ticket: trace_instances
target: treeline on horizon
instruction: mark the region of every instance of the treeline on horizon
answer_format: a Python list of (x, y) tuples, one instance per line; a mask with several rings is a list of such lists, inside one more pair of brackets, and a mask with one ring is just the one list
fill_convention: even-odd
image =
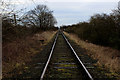
[[(5, 42), (9, 42), (13, 41), (17, 39), (25, 38), (26, 36), (30, 36), (36, 33), (41, 32), (48, 30), (55, 30), (58, 28), (54, 26), (57, 22), (54, 16), (53, 15), (53, 11), (52, 11), (45, 5), (37, 5), (35, 8), (24, 13), (21, 11), (24, 9), (18, 10), (12, 10), (12, 9), (11, 5), (7, 5), (7, 4), (3, 2), (4, 3), (0, 6), (5, 6), (7, 7), (3, 9), (3, 12), (6, 12), (2, 14), (2, 37), (3, 43)], [(20, 14), (21, 14), (21, 16), (17, 16)]]
[(90, 21), (88, 22), (79, 22), (81, 23), (66, 26), (62, 26), (63, 30), (64, 28), (66, 32), (73, 33), (77, 34), (79, 38), (85, 41), (93, 43), (98, 45), (107, 46), (120, 50), (120, 8), (117, 8), (119, 9), (112, 11), (114, 12), (108, 15), (106, 14), (98, 14), (91, 16)]

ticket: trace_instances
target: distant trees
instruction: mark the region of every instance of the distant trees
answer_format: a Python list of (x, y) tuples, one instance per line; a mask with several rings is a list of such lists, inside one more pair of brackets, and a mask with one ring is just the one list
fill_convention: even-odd
[(23, 17), (24, 22), (23, 20), (24, 25), (29, 26), (34, 26), (44, 29), (42, 28), (54, 27), (54, 26), (57, 22), (52, 13), (54, 11), (49, 10), (49, 8), (45, 5), (38, 5), (38, 7), (37, 5), (35, 9), (34, 7), (34, 9), (27, 12)]
[(88, 22), (81, 22), (75, 25), (67, 26), (63, 26), (65, 27), (67, 32), (72, 32), (77, 34), (80, 38), (84, 40), (88, 40), (88, 41), (93, 43), (96, 44), (105, 46), (109, 46), (117, 49), (120, 49), (120, 8), (117, 8), (119, 9), (112, 11), (114, 12), (109, 15), (105, 14), (98, 14), (91, 16), (90, 21)]

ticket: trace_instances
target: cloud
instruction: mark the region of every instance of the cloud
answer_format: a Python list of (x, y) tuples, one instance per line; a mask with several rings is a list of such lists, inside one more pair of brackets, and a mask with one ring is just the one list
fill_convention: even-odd
[(43, 3), (56, 2), (84, 2), (82, 3), (91, 2), (119, 2), (119, 0), (2, 0), (5, 2), (10, 2), (12, 4), (17, 4), (15, 5), (19, 4), (17, 5), (22, 4), (32, 4), (33, 3), (37, 4), (40, 3), (38, 4), (42, 3), (43, 5)]
[(50, 9), (54, 11), (54, 15), (56, 18), (58, 22), (58, 26), (65, 24), (70, 24), (77, 23), (81, 21), (87, 21), (91, 18), (89, 17), (97, 13), (100, 13), (98, 14), (104, 13), (108, 14), (112, 12), (112, 10), (116, 8), (118, 3), (116, 2), (112, 3), (114, 2), (108, 2), (110, 3), (104, 2), (90, 2), (86, 3), (82, 2), (73, 2), (75, 3), (69, 2), (52, 2), (47, 4)]

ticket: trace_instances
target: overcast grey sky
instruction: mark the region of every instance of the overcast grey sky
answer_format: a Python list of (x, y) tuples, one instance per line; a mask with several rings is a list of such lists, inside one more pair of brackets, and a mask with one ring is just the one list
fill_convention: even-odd
[(65, 25), (77, 23), (83, 21), (87, 21), (91, 18), (89, 17), (97, 13), (104, 13), (108, 14), (112, 12), (112, 10), (116, 9), (117, 8), (117, 4), (119, 3), (115, 2), (54, 2), (52, 3), (47, 3), (48, 7), (52, 10), (54, 11), (54, 15), (56, 18), (58, 22), (58, 26), (63, 25)]
[[(49, 10), (53, 10), (55, 12), (53, 13), (58, 22), (57, 26), (66, 25), (73, 24), (83, 21), (87, 21), (91, 18), (89, 17), (97, 13), (104, 13), (108, 14), (112, 12), (112, 10), (116, 9), (118, 5), (119, 0), (10, 0), (12, 4), (16, 4), (16, 8), (28, 8), (23, 12), (26, 12), (31, 9), (33, 9), (36, 5), (41, 4), (45, 4), (51, 9)], [(7, 1), (9, 0), (4, 0)]]

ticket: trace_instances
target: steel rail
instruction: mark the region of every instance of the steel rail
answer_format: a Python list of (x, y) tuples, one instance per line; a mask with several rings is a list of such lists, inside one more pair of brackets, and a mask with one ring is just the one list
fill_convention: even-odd
[(61, 32), (64, 38), (69, 46), (76, 57), (79, 62), (82, 66), (90, 79), (93, 80), (94, 80), (91, 75), (86, 68), (82, 62), (73, 48), (65, 36), (63, 32)]
[(49, 57), (45, 66), (41, 75), (40, 80), (43, 80), (44, 75), (46, 71), (51, 58), (53, 51), (54, 50), (57, 39), (59, 33), (57, 31), (56, 37), (53, 44)]

